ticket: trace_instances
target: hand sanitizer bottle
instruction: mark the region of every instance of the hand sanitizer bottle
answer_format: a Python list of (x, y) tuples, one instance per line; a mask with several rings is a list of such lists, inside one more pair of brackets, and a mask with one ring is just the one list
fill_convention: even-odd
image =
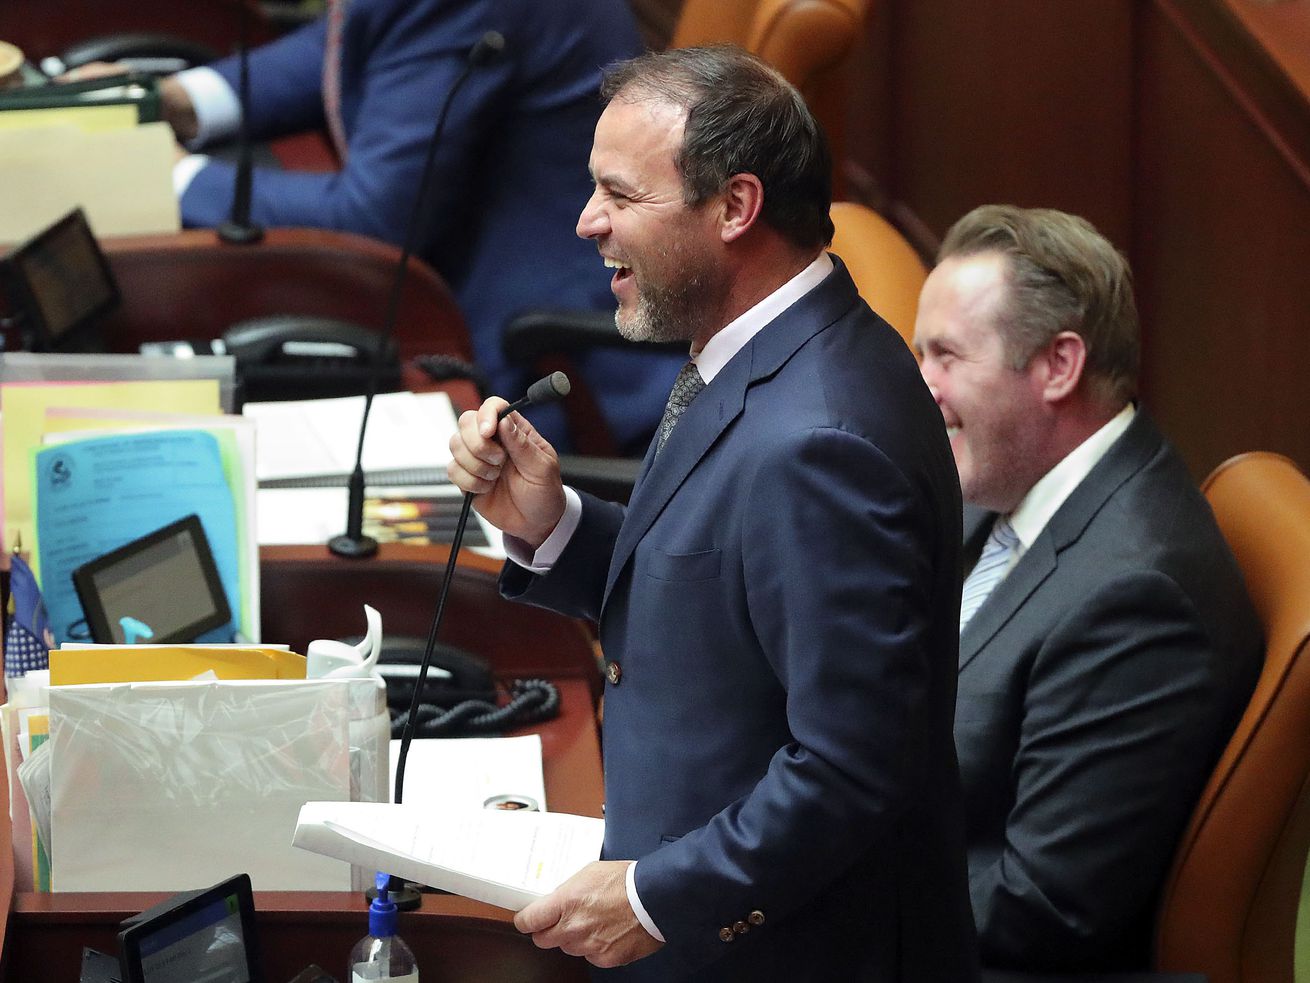
[(369, 933), (354, 946), (349, 959), (349, 980), (353, 983), (384, 981), (391, 983), (418, 983), (419, 975), (414, 956), (407, 944), (396, 934), (397, 907), (388, 897), (389, 874), (378, 873), (376, 879), (376, 896), (369, 907)]

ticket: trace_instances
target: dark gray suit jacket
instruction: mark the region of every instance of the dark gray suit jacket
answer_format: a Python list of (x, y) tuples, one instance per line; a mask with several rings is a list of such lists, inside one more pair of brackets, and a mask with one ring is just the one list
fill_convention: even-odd
[[(1241, 576), (1206, 503), (1174, 450), (1140, 409), (1129, 428), (1053, 516), (1047, 527), (978, 611), (961, 637), (956, 739), (965, 791), (971, 894), (985, 966), (1019, 969), (1146, 969), (1156, 898), (1183, 826), (1254, 685), (1261, 659), (1260, 634)], [(995, 515), (966, 509), (964, 554), (967, 570), (977, 558)]]

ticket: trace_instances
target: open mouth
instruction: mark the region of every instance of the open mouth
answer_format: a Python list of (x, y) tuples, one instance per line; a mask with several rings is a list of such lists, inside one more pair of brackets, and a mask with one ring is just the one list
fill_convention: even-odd
[(606, 268), (610, 268), (615, 270), (611, 283), (612, 289), (625, 280), (630, 278), (633, 274), (632, 269), (629, 265), (619, 260), (609, 257), (604, 257), (604, 264)]

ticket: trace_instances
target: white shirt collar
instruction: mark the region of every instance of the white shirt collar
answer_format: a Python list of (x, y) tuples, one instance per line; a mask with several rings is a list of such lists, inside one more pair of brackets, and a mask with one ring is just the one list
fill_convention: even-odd
[(1010, 522), (1020, 542), (1016, 556), (1027, 550), (1073, 491), (1087, 476), (1129, 426), (1137, 411), (1130, 402), (1123, 409), (1072, 451), (1034, 485), (1011, 514)]
[(803, 296), (816, 287), (833, 270), (833, 263), (827, 252), (820, 252), (814, 261), (772, 293), (732, 321), (713, 336), (699, 353), (692, 353), (691, 357), (704, 381), (707, 385), (737, 352), (741, 350), (757, 333)]

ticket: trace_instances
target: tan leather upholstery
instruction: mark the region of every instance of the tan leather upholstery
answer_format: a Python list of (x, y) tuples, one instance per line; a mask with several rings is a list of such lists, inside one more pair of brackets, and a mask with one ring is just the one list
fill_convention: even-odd
[(737, 43), (775, 67), (798, 88), (806, 91), (820, 74), (834, 68), (850, 49), (861, 27), (869, 0), (686, 0), (669, 47), (683, 47), (720, 42)]
[(853, 202), (833, 203), (830, 213), (835, 227), (832, 249), (846, 264), (861, 296), (869, 306), (893, 326), (911, 347), (919, 297), (928, 269), (913, 248), (893, 226), (873, 210)]
[(1161, 970), (1204, 972), (1212, 983), (1293, 983), (1296, 915), (1310, 842), (1310, 800), (1306, 785), (1310, 762), (1310, 482), (1286, 457), (1257, 451), (1222, 463), (1204, 482), (1203, 489), (1242, 570), (1266, 636), (1265, 662), (1251, 701), (1205, 789), (1182, 840), (1162, 898), (1157, 935), (1157, 965)]

